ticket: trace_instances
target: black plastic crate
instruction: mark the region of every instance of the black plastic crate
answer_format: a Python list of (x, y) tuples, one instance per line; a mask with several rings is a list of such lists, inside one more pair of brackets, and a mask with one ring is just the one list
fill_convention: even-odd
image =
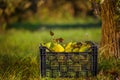
[(93, 45), (92, 44), (91, 51), (89, 52), (49, 52), (45, 51), (47, 50), (47, 48), (41, 45), (40, 48), (40, 71), (41, 77), (68, 77), (68, 78), (71, 77), (81, 77), (96, 76), (97, 74), (97, 64), (98, 66), (97, 60), (97, 56), (98, 52), (96, 51), (98, 51), (97, 46)]

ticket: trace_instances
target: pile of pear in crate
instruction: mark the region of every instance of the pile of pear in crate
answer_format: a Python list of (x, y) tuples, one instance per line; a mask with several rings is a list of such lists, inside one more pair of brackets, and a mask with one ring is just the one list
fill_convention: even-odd
[(88, 41), (84, 41), (86, 42), (70, 42), (66, 44), (64, 44), (56, 42), (50, 42), (42, 44), (42, 46), (44, 46), (50, 50), (50, 51), (55, 52), (90, 52), (92, 42)]
[(80, 42), (73, 42), (63, 43), (63, 39), (61, 38), (54, 39), (53, 37), (53, 41), (44, 43), (41, 44), (40, 49), (40, 64), (41, 70), (40, 70), (42, 78), (43, 77), (82, 77), (95, 76), (97, 73), (97, 48), (93, 47), (94, 45), (94, 43), (90, 41)]

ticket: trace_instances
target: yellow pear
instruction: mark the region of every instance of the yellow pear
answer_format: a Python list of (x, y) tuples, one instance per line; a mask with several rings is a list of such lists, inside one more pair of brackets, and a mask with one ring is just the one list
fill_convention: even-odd
[(64, 52), (64, 49), (62, 45), (57, 43), (53, 43), (53, 45), (51, 49), (52, 51), (57, 52)]
[(79, 50), (79, 52), (85, 52), (89, 51), (90, 45), (85, 43), (83, 43)]
[(74, 48), (72, 52), (79, 52), (79, 48)]
[(72, 46), (72, 42), (70, 42), (66, 45), (65, 50), (65, 52), (72, 52), (73, 47)]
[(51, 44), (51, 42), (47, 42), (49, 43), (45, 43), (45, 46), (48, 48), (50, 48)]

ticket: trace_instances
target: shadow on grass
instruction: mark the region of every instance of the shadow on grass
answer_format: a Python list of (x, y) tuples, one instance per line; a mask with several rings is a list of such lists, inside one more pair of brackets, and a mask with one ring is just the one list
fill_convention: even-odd
[(22, 29), (34, 31), (40, 29), (56, 29), (57, 28), (62, 29), (75, 28), (89, 28), (100, 27), (101, 26), (101, 22), (97, 22), (99, 23), (90, 23), (82, 24), (78, 23), (74, 24), (38, 24), (24, 23), (14, 23), (10, 25), (12, 29), (13, 28), (18, 29)]

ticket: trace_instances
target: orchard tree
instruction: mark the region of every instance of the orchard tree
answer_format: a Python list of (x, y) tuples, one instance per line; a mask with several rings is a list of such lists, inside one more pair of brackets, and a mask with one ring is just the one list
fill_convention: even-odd
[(97, 5), (95, 9), (95, 13), (96, 12), (100, 15), (102, 22), (102, 36), (100, 46), (101, 44), (101, 48), (100, 48), (102, 53), (106, 55), (104, 56), (113, 56), (117, 58), (120, 58), (120, 0), (91, 0), (94, 5)]
[(38, 8), (43, 2), (45, 0), (0, 0), (0, 32), (6, 28), (9, 28), (9, 25), (8, 24), (12, 22), (16, 22), (19, 21), (19, 22), (26, 19), (30, 19), (28, 18), (30, 17), (36, 13)]

